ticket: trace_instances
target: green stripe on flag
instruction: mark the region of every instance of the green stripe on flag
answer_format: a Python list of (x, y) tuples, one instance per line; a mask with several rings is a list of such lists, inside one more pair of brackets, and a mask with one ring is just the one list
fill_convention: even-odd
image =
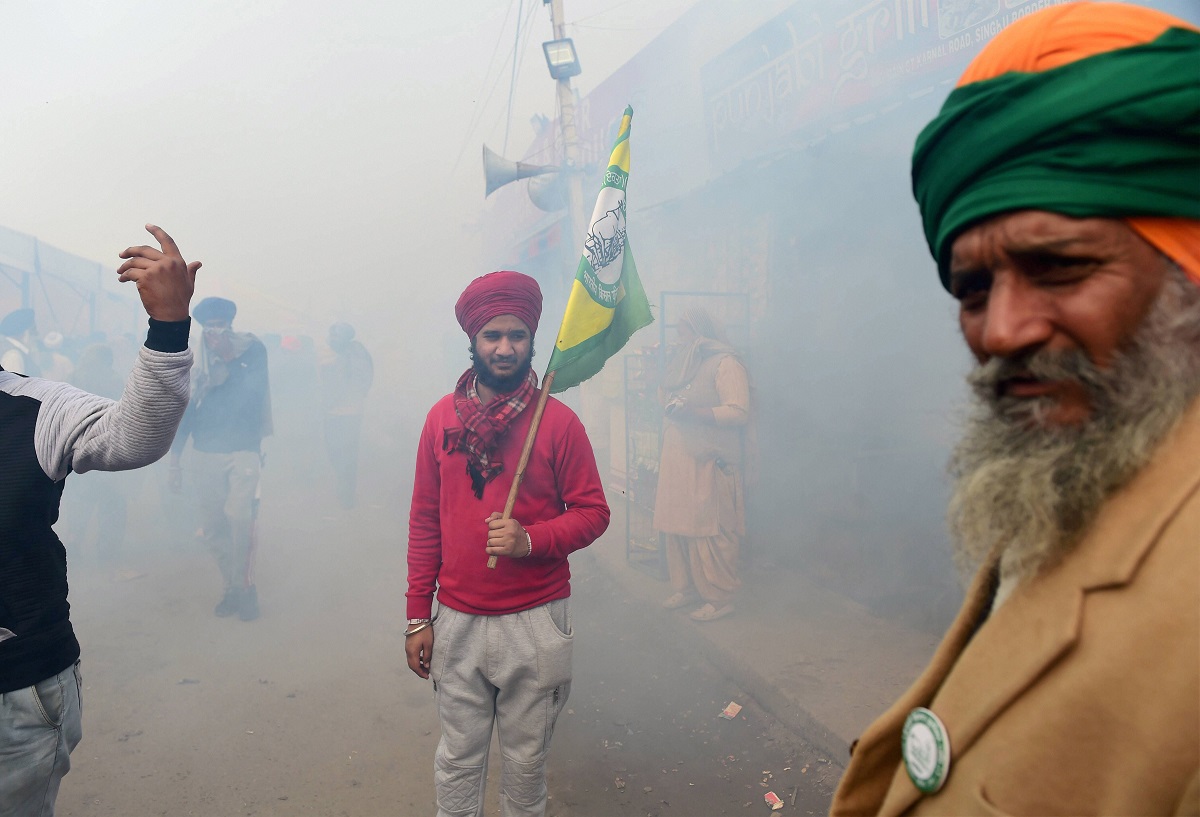
[(619, 352), (635, 332), (653, 322), (653, 317), (628, 244), (625, 246), (621, 278), (624, 292), (613, 312), (612, 319), (607, 328), (564, 351), (556, 347), (547, 369), (556, 373), (550, 392), (558, 393), (582, 382), (598, 373), (610, 357)]

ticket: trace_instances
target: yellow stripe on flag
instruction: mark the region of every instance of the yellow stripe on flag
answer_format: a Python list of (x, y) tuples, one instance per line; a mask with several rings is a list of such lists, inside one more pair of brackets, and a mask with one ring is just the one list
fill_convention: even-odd
[(629, 140), (626, 139), (615, 146), (610, 155), (609, 166), (616, 165), (626, 173), (629, 173), (630, 163), (630, 157)]
[(585, 286), (577, 279), (573, 283), (556, 346), (564, 351), (598, 334), (610, 325), (615, 310), (603, 306), (595, 301), (588, 292)]

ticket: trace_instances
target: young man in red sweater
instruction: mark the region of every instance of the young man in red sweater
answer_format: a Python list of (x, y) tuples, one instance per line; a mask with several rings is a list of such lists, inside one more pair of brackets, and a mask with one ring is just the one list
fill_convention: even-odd
[[(501, 518), (537, 397), (537, 379), (531, 369), (533, 342), (541, 311), (541, 292), (533, 277), (504, 270), (475, 279), (461, 295), (454, 313), (471, 341), (472, 366), (460, 378), (454, 392), (439, 400), (428, 414), (418, 446), (408, 549), (409, 581), (405, 649), (409, 668), (422, 679), (432, 677), (442, 733), (434, 762), (438, 817), (482, 816), (488, 752), (495, 722), (503, 757), (500, 800), (502, 817), (545, 815), (546, 802), (545, 761), (554, 725), (570, 691), (572, 643), (568, 554), (592, 543), (608, 526), (609, 512), (590, 443), (578, 417), (554, 398), (548, 399), (511, 519)], [(499, 557), (495, 569), (487, 568), (488, 556)], [(440, 612), (431, 614), (436, 589)]]

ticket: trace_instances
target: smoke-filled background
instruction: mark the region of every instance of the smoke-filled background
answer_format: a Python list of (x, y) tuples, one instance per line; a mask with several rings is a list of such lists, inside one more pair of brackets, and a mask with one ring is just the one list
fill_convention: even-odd
[[(67, 505), (59, 529), (72, 555), (74, 617), (89, 660), (108, 684), (87, 702), (83, 756), (63, 787), (67, 814), (121, 813), (107, 782), (140, 771), (117, 788), (155, 792), (160, 813), (230, 814), (217, 793), (232, 774), (198, 741), (181, 759), (172, 744), (131, 751), (150, 726), (127, 727), (155, 673), (183, 684), (187, 656), (210, 653), (213, 676), (263, 675), (254, 658), (296, 644), (273, 668), (328, 692), (365, 684), (356, 660), (381, 674), (350, 698), (371, 709), (399, 688), (427, 722), (433, 705), (401, 660), (406, 515), (415, 443), (425, 412), (468, 364), (465, 338), (453, 320), (452, 304), (469, 279), (493, 269), (519, 269), (538, 277), (547, 298), (534, 369), (544, 368), (583, 241), (564, 208), (535, 207), (525, 180), (511, 181), (485, 200), (481, 144), (514, 161), (561, 166), (564, 138), (540, 43), (552, 38), (547, 5), (537, 0), (387, 3), (274, 0), (68, 3), (0, 1), (0, 182), (0, 312), (32, 305), (40, 333), (76, 364), (87, 346), (108, 345), (123, 376), (145, 331), (135, 291), (114, 282), (121, 248), (150, 241), (144, 222), (164, 226), (189, 260), (203, 260), (195, 298), (220, 294), (239, 303), (234, 329), (257, 333), (270, 350), (276, 435), (266, 443), (258, 577), (264, 619), (232, 637), (208, 631), (219, 579), (196, 542), (188, 496), (167, 493), (162, 465), (131, 476), (116, 489), (128, 505), (120, 544), (102, 553), (96, 513)], [(947, 490), (943, 466), (956, 434), (969, 359), (957, 331), (954, 302), (940, 289), (909, 188), (910, 147), (969, 59), (1005, 24), (1054, 0), (565, 0), (565, 20), (583, 68), (573, 84), (585, 213), (589, 213), (623, 109), (633, 105), (628, 225), (631, 248), (656, 317), (595, 379), (565, 396), (586, 423), (614, 513), (601, 558), (625, 592), (666, 593), (655, 533), (648, 528), (658, 444), (657, 369), (682, 309), (701, 304), (725, 321), (751, 372), (756, 455), (747, 471), (749, 540), (742, 617), (726, 630), (762, 640), (761, 667), (790, 667), (778, 695), (830, 702), (805, 709), (817, 747), (845, 745), (925, 657), (962, 597), (941, 521)], [(357, 510), (338, 509), (324, 456), (316, 382), (330, 324), (349, 321), (374, 359), (375, 382), (367, 401)], [(248, 783), (228, 784), (262, 813), (427, 813), (436, 722), (420, 727), (415, 768), (383, 760), (379, 780), (410, 776), (418, 805), (388, 810), (345, 793), (309, 810), (272, 794), (281, 779), (351, 778), (288, 754), (306, 732), (283, 710), (271, 722), (290, 725)], [(919, 649), (882, 692), (829, 683), (814, 640), (798, 659), (789, 645), (825, 627), (839, 657), (886, 676), (890, 657), (871, 622), (911, 632)], [(200, 703), (163, 698), (154, 720), (164, 732), (264, 705), (215, 681)], [(859, 616), (861, 641), (798, 606), (804, 597)], [(371, 733), (380, 753), (407, 739), (404, 715)], [(1190, 0), (1143, 2), (1196, 21), (1200, 14)], [(339, 645), (309, 650), (293, 636), (300, 626)], [(650, 662), (663, 645), (647, 637), (635, 649)], [(624, 813), (560, 805), (559, 814)], [(175, 756), (174, 777), (152, 765)], [(336, 717), (308, 728), (339, 732)], [(68, 478), (69, 497), (89, 476)], [(758, 694), (771, 721), (770, 691)]]

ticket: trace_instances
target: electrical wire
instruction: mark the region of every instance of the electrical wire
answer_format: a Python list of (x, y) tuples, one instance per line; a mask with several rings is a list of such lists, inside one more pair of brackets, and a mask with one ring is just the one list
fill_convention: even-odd
[(505, 127), (505, 133), (501, 155), (506, 155), (510, 131), (512, 111), (512, 103), (517, 75), (520, 62), (517, 57), (520, 44), (521, 24), (523, 9), (523, 0), (519, 0), (518, 4), (517, 21), (514, 38), (512, 66)]
[[(487, 108), (494, 97), (505, 68), (511, 67), (509, 98), (504, 113), (496, 117), (491, 124), (493, 129), (499, 125), (502, 115), (505, 119), (505, 131), (504, 146), (506, 152), (511, 128), (512, 105), (515, 95), (515, 87), (528, 52), (527, 46), (533, 28), (530, 24), (538, 3), (532, 3), (523, 24), (521, 10), (524, 0), (511, 0), (498, 34), (488, 66), (476, 96), (475, 110), (465, 131), (462, 144), (451, 169), (451, 173), (456, 172), (468, 147), (484, 120)], [(586, 25), (582, 21), (591, 20), (633, 3), (638, 0), (620, 0), (607, 8), (564, 24), (565, 28), (604, 31), (661, 31), (665, 26), (645, 27)], [(514, 3), (518, 3), (517, 30), (514, 35), (514, 50), (501, 66), (484, 97), (482, 93), (491, 75), (508, 20), (512, 13)], [(696, 0), (687, 0), (675, 7), (680, 11), (695, 5)], [(521, 39), (521, 26), (525, 25), (524, 40), (520, 46), (515, 43)], [(555, 105), (557, 118), (557, 99)]]
[[(520, 55), (517, 67), (517, 74), (518, 78), (529, 53), (528, 45), (533, 33), (534, 28), (531, 24), (536, 8), (532, 6), (530, 11), (526, 16), (524, 23), (525, 29), (524, 37), (517, 51)], [(492, 120), (489, 132), (496, 129), (505, 113), (501, 112)]]
[(525, 37), (520, 47), (520, 59), (517, 71), (520, 73), (524, 66), (524, 63), (530, 52), (528, 46), (533, 32), (532, 20), (536, 8), (531, 8), (530, 13), (526, 21)]
[(665, 30), (666, 26), (638, 27), (610, 26), (588, 25), (584, 25), (576, 23), (571, 23), (566, 26), (573, 29), (595, 30), (604, 31), (661, 31)]
[(573, 23), (578, 23), (579, 21), (591, 19), (608, 13), (620, 7), (636, 2), (638, 0), (621, 0), (621, 1), (612, 6), (607, 9), (576, 19)]
[(463, 141), (452, 168), (451, 173), (456, 171), (468, 144), (483, 114), (483, 109), (490, 100), (499, 79), (503, 74), (503, 67), (507, 67), (507, 60), (501, 68), (493, 85), (486, 98), (481, 96), (490, 74), (503, 37), (504, 31), (516, 0), (510, 0), (506, 14), (498, 33), (488, 65), (475, 96), (475, 109), (464, 133)]
[[(521, 72), (524, 68), (524, 62), (529, 55), (529, 38), (533, 36), (533, 30), (537, 19), (531, 12), (526, 20), (526, 27), (523, 32), (518, 31), (517, 39), (514, 43), (514, 65), (512, 65), (512, 84), (509, 89), (509, 111), (504, 123), (504, 150), (499, 153), (503, 155), (508, 152), (509, 140), (509, 129), (512, 119), (512, 96), (516, 87), (517, 79), (521, 77)], [(519, 12), (516, 19), (520, 22), (521, 17)], [(517, 54), (522, 55), (517, 58)]]
[[(607, 14), (613, 11), (636, 1), (637, 0), (622, 0), (606, 9), (580, 18), (566, 24), (568, 28), (589, 30), (608, 31), (663, 31), (667, 25), (653, 26), (632, 26), (582, 25), (583, 21), (590, 20)], [(696, 0), (686, 0), (665, 13), (675, 17), (692, 7), (696, 5)]]

